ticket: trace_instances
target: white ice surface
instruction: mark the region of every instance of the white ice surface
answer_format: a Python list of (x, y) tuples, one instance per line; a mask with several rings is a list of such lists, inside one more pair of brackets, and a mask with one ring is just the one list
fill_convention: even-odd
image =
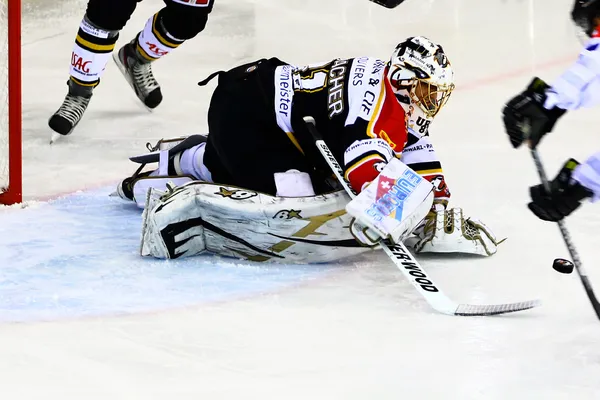
[[(536, 220), (526, 208), (527, 186), (538, 182), (527, 150), (513, 151), (501, 127), (501, 106), (536, 74), (551, 81), (580, 50), (567, 17), (572, 0), (410, 0), (395, 10), (387, 10), (364, 0), (218, 0), (206, 31), (155, 65), (155, 72), (163, 87), (165, 102), (151, 115), (140, 107), (115, 67), (110, 64), (85, 117), (73, 135), (49, 147), (46, 121), (64, 98), (72, 42), (86, 2), (25, 0), (23, 41), (24, 141), (24, 181), (27, 200), (55, 199), (48, 203), (32, 202), (30, 209), (0, 209), (0, 399), (600, 399), (600, 326), (575, 275), (559, 275), (549, 267), (555, 257), (568, 257), (556, 227)], [(443, 162), (455, 205), (480, 218), (508, 239), (494, 258), (420, 257), (421, 261), (445, 292), (459, 302), (507, 302), (539, 297), (545, 302), (543, 308), (504, 317), (472, 318), (435, 315), (380, 253), (332, 266), (266, 267), (204, 257), (180, 262), (147, 261), (136, 257), (140, 213), (107, 197), (111, 185), (133, 170), (126, 158), (143, 150), (146, 141), (206, 130), (206, 110), (212, 88), (198, 88), (195, 83), (212, 71), (266, 56), (276, 56), (299, 65), (344, 56), (375, 55), (386, 59), (397, 42), (420, 33), (442, 43), (455, 67), (458, 88), (431, 129), (432, 139)], [(598, 149), (598, 109), (567, 114), (539, 148), (551, 175), (567, 157), (583, 158)], [(567, 221), (592, 280), (600, 292), (600, 274), (595, 264), (598, 244), (598, 205), (585, 205)], [(162, 1), (144, 0), (120, 38), (120, 45), (131, 38)]]

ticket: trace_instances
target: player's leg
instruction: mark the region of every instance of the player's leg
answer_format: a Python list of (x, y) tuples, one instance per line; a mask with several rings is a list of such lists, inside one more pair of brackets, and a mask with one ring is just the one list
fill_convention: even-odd
[(208, 20), (208, 15), (211, 11), (213, 0), (164, 0), (165, 7), (149, 18), (143, 30), (138, 33), (131, 41), (120, 49), (114, 56), (115, 61), (140, 100), (150, 109), (157, 107), (162, 102), (162, 95), (160, 87), (153, 75), (151, 64), (155, 61), (167, 55), (186, 41), (194, 37), (204, 29)]
[(56, 132), (63, 135), (69, 135), (81, 119), (90, 101), (93, 90), (98, 84), (118, 38), (119, 32), (126, 24), (136, 7), (138, 0), (89, 0), (86, 11), (78, 31), (71, 57), (70, 78), (68, 82), (68, 93), (62, 105), (49, 120), (49, 126)]

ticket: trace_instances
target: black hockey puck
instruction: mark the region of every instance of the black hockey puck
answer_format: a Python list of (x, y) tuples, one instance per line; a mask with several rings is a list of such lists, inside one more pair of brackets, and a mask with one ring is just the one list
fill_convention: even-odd
[(560, 258), (556, 258), (558, 259), (555, 259), (552, 266), (555, 271), (565, 274), (570, 274), (572, 273), (574, 268), (574, 264), (570, 261), (565, 259)]

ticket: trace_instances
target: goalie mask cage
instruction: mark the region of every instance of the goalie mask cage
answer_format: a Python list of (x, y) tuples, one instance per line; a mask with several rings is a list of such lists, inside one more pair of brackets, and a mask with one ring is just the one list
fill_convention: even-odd
[(14, 204), (22, 201), (22, 163), (21, 108), (21, 0), (0, 0), (0, 139), (0, 204)]

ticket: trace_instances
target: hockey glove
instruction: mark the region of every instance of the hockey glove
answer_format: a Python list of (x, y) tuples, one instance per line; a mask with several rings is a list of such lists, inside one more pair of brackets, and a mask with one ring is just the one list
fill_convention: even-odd
[(394, 8), (402, 3), (405, 0), (369, 0), (371, 1), (378, 4), (383, 6), (387, 8)]
[(570, 159), (565, 164), (555, 179), (550, 184), (550, 193), (548, 193), (542, 184), (530, 187), (530, 193), (532, 201), (528, 205), (529, 209), (539, 218), (543, 220), (557, 222), (569, 215), (580, 206), (582, 200), (588, 197), (591, 197), (593, 193), (571, 178), (573, 171), (579, 164), (576, 160)]
[(531, 148), (535, 148), (543, 136), (552, 130), (556, 121), (567, 111), (556, 107), (550, 110), (544, 109), (544, 104), (547, 96), (546, 91), (549, 87), (544, 81), (536, 77), (532, 81), (526, 90), (509, 101), (506, 105), (503, 111), (503, 119), (506, 131), (514, 148), (519, 147), (525, 140), (529, 140)]

